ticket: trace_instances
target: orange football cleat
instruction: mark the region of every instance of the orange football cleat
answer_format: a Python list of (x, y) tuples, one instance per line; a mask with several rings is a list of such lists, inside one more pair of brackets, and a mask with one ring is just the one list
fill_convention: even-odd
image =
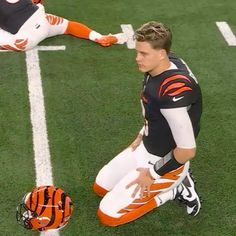
[(95, 40), (95, 42), (99, 43), (101, 46), (107, 47), (117, 43), (118, 41), (117, 37), (113, 35), (109, 34), (110, 35), (105, 35), (100, 38)]

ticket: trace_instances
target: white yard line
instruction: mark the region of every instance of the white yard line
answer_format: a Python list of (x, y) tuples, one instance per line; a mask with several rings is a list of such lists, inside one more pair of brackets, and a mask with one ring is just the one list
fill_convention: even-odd
[(232, 31), (230, 27), (227, 23), (228, 22), (216, 22), (216, 24), (221, 33), (229, 46), (236, 46), (236, 37)]
[(127, 37), (128, 38), (127, 43), (127, 47), (130, 49), (134, 49), (135, 47), (135, 40), (133, 38), (134, 32), (133, 28), (131, 24), (121, 24), (121, 28), (123, 32)]
[(36, 174), (36, 186), (47, 185), (53, 185), (52, 173), (52, 169), (51, 165), (49, 148), (47, 131), (45, 111), (44, 100), (40, 70), (39, 62), (38, 49), (34, 49), (26, 52), (26, 60), (28, 80), (28, 84), (30, 107), (30, 114), (32, 127), (33, 137), (33, 143), (34, 155)]
[[(46, 47), (42, 46), (26, 52), (26, 60), (28, 80), (28, 86), (30, 106), (30, 115), (32, 127), (33, 137), (33, 144), (35, 165), (36, 175), (36, 186), (47, 185), (53, 185), (52, 170), (50, 153), (49, 148), (49, 144), (47, 132), (46, 120), (43, 91), (40, 70), (38, 50), (65, 50), (65, 46), (59, 47)], [(46, 232), (43, 232), (39, 235), (46, 236), (59, 236), (59, 231), (50, 231)]]
[(65, 50), (66, 48), (67, 47), (63, 45), (61, 46), (40, 46), (36, 47), (39, 49), (37, 50), (44, 51), (54, 51)]

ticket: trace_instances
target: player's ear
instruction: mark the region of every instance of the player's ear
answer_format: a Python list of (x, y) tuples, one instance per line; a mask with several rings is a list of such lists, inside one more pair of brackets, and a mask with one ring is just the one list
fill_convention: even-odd
[(160, 59), (162, 60), (166, 58), (168, 56), (166, 50), (164, 49), (160, 49), (159, 51)]

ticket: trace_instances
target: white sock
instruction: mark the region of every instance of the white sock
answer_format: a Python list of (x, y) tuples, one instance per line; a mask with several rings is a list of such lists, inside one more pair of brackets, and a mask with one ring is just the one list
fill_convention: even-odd
[(159, 194), (156, 196), (155, 197), (156, 202), (158, 206), (158, 207), (162, 205), (167, 202), (167, 201), (172, 200), (174, 199), (176, 194), (177, 188), (173, 188), (175, 189), (172, 189), (166, 192)]
[(89, 39), (92, 41), (96, 41), (95, 40), (100, 38), (103, 36), (101, 34), (95, 31), (91, 31), (89, 35)]
[(114, 35), (117, 39), (118, 40), (116, 44), (123, 44), (127, 42), (128, 41), (128, 37), (123, 33), (116, 33), (118, 34), (113, 34), (113, 37)]

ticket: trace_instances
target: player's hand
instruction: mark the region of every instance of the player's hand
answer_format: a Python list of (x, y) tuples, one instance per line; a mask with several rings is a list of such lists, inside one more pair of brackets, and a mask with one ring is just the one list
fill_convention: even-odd
[(133, 141), (129, 147), (131, 147), (132, 151), (134, 151), (140, 144), (142, 140), (143, 136), (144, 135), (139, 134), (138, 135), (134, 141)]
[(133, 181), (126, 186), (126, 188), (128, 188), (136, 184), (138, 184), (137, 185), (133, 193), (132, 192), (132, 197), (134, 198), (139, 190), (140, 190), (140, 198), (149, 197), (150, 195), (150, 188), (152, 184), (153, 184), (155, 180), (152, 177), (150, 173), (148, 168), (138, 168), (137, 171), (139, 171), (139, 175), (138, 178)]

